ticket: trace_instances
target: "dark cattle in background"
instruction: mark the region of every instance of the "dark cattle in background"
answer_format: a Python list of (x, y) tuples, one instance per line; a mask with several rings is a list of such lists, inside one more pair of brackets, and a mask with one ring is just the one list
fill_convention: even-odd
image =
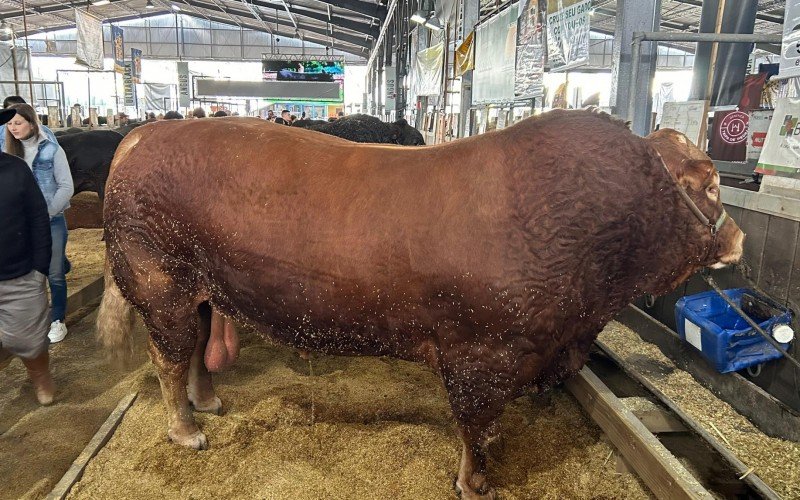
[[(715, 222), (722, 214), (718, 174), (709, 158), (689, 159), (685, 137), (661, 132), (648, 139), (635, 136), (620, 122), (602, 113), (560, 110), (522, 121), (505, 129), (426, 148), (359, 144), (254, 119), (177, 121), (132, 132), (119, 147), (109, 180), (104, 219), (107, 248), (106, 287), (98, 317), (98, 334), (107, 348), (128, 352), (135, 308), (149, 329), (149, 350), (159, 376), (169, 420), (169, 438), (185, 447), (206, 448), (207, 440), (194, 421), (191, 410), (220, 411), (209, 371), (229, 366), (239, 350), (233, 319), (298, 349), (332, 354), (389, 356), (424, 363), (441, 375), (464, 447), (456, 484), (465, 499), (492, 498), (486, 479), (486, 438), (506, 403), (530, 390), (541, 392), (575, 373), (585, 363), (592, 341), (612, 317), (638, 295), (666, 293), (703, 266), (734, 262), (741, 256), (743, 235), (732, 219), (727, 219), (716, 236), (692, 212), (678, 190), (683, 187), (705, 217)], [(280, 152), (280, 158), (265, 158), (264, 151)], [(655, 147), (663, 147), (668, 172)]]
[(125, 136), (131, 132), (133, 129), (150, 122), (132, 122), (128, 124), (113, 130), (115, 131), (123, 136)]
[(84, 129), (73, 127), (72, 127), (62, 130), (55, 131), (54, 134), (57, 137), (79, 133), (83, 132), (89, 129)]
[(424, 139), (420, 132), (408, 125), (405, 119), (400, 119), (392, 123), (387, 123), (374, 116), (362, 114), (355, 114), (340, 118), (331, 122), (316, 123), (305, 127), (316, 131), (343, 138), (354, 142), (367, 143), (379, 143), (409, 145), (425, 145)]
[(91, 130), (85, 132), (63, 135), (57, 137), (59, 144), (65, 151), (72, 175), (76, 194), (83, 191), (92, 191), (97, 193), (102, 204), (104, 197), (104, 192), (110, 166), (118, 145), (124, 137), (117, 132), (109, 130)]
[(316, 126), (325, 125), (329, 123), (328, 121), (324, 120), (300, 119), (293, 122), (291, 126), (295, 127), (306, 128), (312, 128)]

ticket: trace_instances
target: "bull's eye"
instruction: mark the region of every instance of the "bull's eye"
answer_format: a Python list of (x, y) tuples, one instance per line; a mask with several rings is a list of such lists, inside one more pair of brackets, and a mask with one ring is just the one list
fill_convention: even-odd
[(711, 186), (707, 188), (707, 193), (712, 196), (716, 196), (715, 197), (719, 195), (719, 188), (716, 186)]

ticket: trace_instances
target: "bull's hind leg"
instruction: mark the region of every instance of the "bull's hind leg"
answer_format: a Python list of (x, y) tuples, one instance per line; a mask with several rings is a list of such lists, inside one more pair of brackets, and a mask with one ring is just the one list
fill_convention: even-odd
[(215, 394), (212, 382), (212, 376), (205, 365), (204, 357), (211, 329), (211, 307), (205, 302), (198, 307), (199, 316), (198, 335), (194, 351), (191, 359), (188, 380), (188, 398), (195, 410), (217, 414), (221, 412), (222, 405), (221, 401)]

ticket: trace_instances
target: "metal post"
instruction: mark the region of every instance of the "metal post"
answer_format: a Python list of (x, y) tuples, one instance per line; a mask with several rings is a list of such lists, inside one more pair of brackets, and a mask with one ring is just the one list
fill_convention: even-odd
[[(695, 54), (692, 75), (692, 83), (689, 100), (700, 100), (705, 98), (708, 74), (712, 60), (711, 55), (712, 48), (710, 42), (697, 43)], [(699, 28), (699, 33), (713, 33), (715, 30), (717, 18), (719, 0), (703, 0)]]
[[(634, 56), (633, 51), (634, 33), (642, 31), (658, 31), (660, 24), (661, 0), (619, 0), (617, 3), (615, 33), (613, 44), (612, 80), (611, 104), (618, 116), (631, 118), (632, 128), (636, 133), (645, 135), (649, 132), (651, 117), (652, 97), (649, 92), (650, 85), (655, 73), (657, 54), (657, 44), (650, 44), (645, 48), (640, 47), (638, 55)], [(632, 79), (635, 67), (637, 80)]]
[(35, 106), (32, 81), (31, 68), (31, 58), (28, 39), (27, 17), (26, 8), (26, 1), (22, 0), (23, 23), (23, 27), (25, 34), (25, 38), (26, 58), (28, 62), (28, 66), (27, 70), (28, 74), (28, 80), (30, 96), (31, 104)]
[[(473, 70), (465, 72), (461, 77), (461, 91), (460, 114), (458, 128), (458, 137), (464, 137), (471, 135), (471, 125), (470, 118), (471, 114), (472, 96)], [(464, 40), (473, 30), (478, 21), (479, 8), (480, 0), (463, 0), (462, 4), (463, 12), (462, 30), (460, 39)], [(473, 44), (475, 43), (473, 38)]]
[(11, 48), (12, 60), (12, 65), (14, 80), (15, 90), (15, 94), (18, 95), (20, 94), (19, 87), (19, 81), (17, 64), (16, 57), (16, 50), (17, 48), (14, 44)]

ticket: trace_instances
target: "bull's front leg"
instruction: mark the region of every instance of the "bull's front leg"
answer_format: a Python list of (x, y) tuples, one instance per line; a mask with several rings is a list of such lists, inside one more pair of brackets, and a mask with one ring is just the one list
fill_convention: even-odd
[(148, 347), (151, 359), (157, 369), (162, 393), (168, 415), (169, 426), (168, 435), (170, 439), (177, 444), (196, 449), (207, 449), (208, 445), (206, 436), (201, 432), (195, 423), (189, 403), (186, 386), (191, 360), (191, 356), (186, 356), (185, 360), (172, 361), (165, 356), (154, 341), (151, 334), (148, 343)]
[(487, 434), (488, 428), (474, 425), (460, 425), (459, 432), (462, 442), (462, 456), (459, 470), (455, 485), (457, 491), (463, 500), (492, 500), (496, 498), (495, 490), (488, 485), (486, 478), (486, 462)]
[(190, 364), (187, 391), (189, 400), (196, 411), (212, 413), (219, 415), (222, 407), (221, 401), (215, 394), (212, 381), (212, 376), (204, 362), (204, 358), (211, 330), (211, 319), (212, 311), (208, 303), (203, 303), (199, 308), (198, 336)]

